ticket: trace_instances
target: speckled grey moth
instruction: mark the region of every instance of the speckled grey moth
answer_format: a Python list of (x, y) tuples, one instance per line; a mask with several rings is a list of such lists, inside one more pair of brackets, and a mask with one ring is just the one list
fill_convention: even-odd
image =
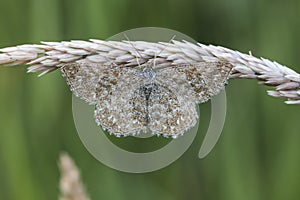
[(61, 69), (64, 76), (74, 95), (84, 100), (88, 103), (95, 106), (94, 118), (97, 124), (110, 133), (119, 136), (135, 135), (144, 132), (148, 131), (153, 134), (176, 138), (195, 125), (198, 119), (198, 114), (196, 108), (197, 104), (205, 102), (219, 93), (224, 87), (228, 79), (230, 73), (233, 66), (225, 60), (220, 60), (216, 62), (202, 62), (194, 64), (188, 64), (156, 68), (148, 64), (139, 65), (132, 67), (121, 65), (113, 65), (82, 63), (75, 63), (67, 64)]

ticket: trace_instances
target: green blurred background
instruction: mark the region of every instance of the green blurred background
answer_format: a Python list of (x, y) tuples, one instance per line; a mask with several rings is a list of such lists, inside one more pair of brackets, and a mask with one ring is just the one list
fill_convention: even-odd
[[(73, 157), (80, 169), (85, 183), (92, 199), (162, 199), (166, 200), (199, 199), (243, 200), (278, 199), (298, 200), (300, 196), (300, 125), (299, 121), (300, 107), (284, 104), (282, 99), (276, 99), (266, 95), (267, 87), (257, 85), (256, 80), (232, 80), (226, 88), (228, 99), (228, 111), (223, 133), (215, 149), (203, 160), (198, 159), (197, 155), (207, 127), (209, 118), (209, 103), (201, 105), (201, 119), (199, 132), (193, 144), (185, 154), (173, 164), (161, 170), (145, 174), (128, 174), (113, 170), (100, 163), (89, 154), (81, 142), (76, 132), (72, 116), (71, 102), (72, 96), (59, 71), (54, 72), (41, 78), (33, 74), (26, 74), (25, 67), (0, 67), (0, 200), (57, 200), (59, 176), (57, 163), (60, 152), (66, 151)], [(212, 0), (208, 1), (194, 0), (185, 1), (181, 0), (154, 1), (136, 0), (0, 0), (0, 47), (12, 46), (25, 43), (37, 43), (41, 41), (54, 41), (96, 38), (105, 39), (117, 33), (128, 29), (146, 26), (153, 26), (169, 28), (182, 32), (202, 43), (221, 45), (244, 52), (251, 50), (253, 54), (275, 60), (300, 72), (299, 50), (300, 46), (300, 0), (281, 1), (277, 0)], [(138, 140), (125, 139), (122, 141), (111, 138), (125, 147), (129, 142), (133, 146)], [(159, 144), (161, 140), (155, 140), (154, 146)]]

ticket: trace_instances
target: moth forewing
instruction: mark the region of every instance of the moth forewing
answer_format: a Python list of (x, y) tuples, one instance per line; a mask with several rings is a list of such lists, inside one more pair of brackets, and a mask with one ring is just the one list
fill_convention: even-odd
[(186, 97), (187, 100), (192, 101), (196, 103), (202, 103), (207, 101), (213, 96), (217, 95), (223, 88), (229, 76), (232, 66), (231, 64), (222, 60), (218, 62), (203, 62), (192, 64), (178, 65), (163, 69), (157, 73), (157, 77), (158, 81), (167, 86), (181, 96)]
[[(133, 81), (137, 79), (137, 74), (132, 73), (132, 69), (122, 66), (106, 65), (102, 64), (90, 63), (71, 63), (73, 64), (68, 64), (62, 67), (62, 72), (70, 88), (75, 95), (90, 104), (96, 104), (108, 95), (112, 95), (113, 92), (118, 90), (117, 87), (121, 87), (117, 85), (122, 83), (122, 86), (130, 84), (132, 80)], [(130, 77), (123, 75), (125, 74), (131, 74)]]
[(100, 64), (78, 63), (70, 63), (72, 64), (67, 64), (62, 67), (61, 70), (63, 75), (66, 79), (66, 81), (74, 95), (84, 100), (88, 103), (91, 104), (95, 104), (98, 100), (97, 96), (97, 92), (98, 84), (101, 72), (105, 70), (106, 67)]
[(233, 65), (228, 62), (224, 60), (221, 60), (217, 62), (209, 62), (199, 63), (195, 65), (195, 74), (199, 74), (199, 76), (198, 76), (203, 84), (200, 86), (196, 87), (195, 86), (193, 91), (202, 93), (204, 95), (200, 95), (199, 102), (200, 103), (204, 102), (210, 99), (214, 96), (218, 94), (223, 90), (228, 79), (231, 71), (233, 67)]

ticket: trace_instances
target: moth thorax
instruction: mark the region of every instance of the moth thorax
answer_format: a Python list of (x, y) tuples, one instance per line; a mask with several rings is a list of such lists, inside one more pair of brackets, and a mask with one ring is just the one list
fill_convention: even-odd
[(144, 84), (148, 84), (152, 83), (154, 78), (155, 78), (155, 73), (152, 68), (153, 67), (147, 66), (145, 67), (144, 67), (141, 74), (144, 82)]

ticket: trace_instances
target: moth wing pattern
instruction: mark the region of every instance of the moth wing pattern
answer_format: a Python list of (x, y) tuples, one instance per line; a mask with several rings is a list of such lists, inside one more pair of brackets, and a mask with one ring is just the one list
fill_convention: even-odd
[(124, 87), (117, 87), (118, 90), (114, 91), (110, 94), (97, 103), (94, 115), (96, 121), (99, 126), (106, 130), (111, 134), (118, 136), (122, 136), (135, 135), (143, 131), (144, 133), (147, 129), (147, 125), (146, 121), (147, 111), (146, 102), (143, 95), (137, 94), (136, 93), (138, 87), (122, 86)]
[[(106, 83), (104, 88), (99, 85), (99, 81), (101, 81), (109, 75), (114, 74), (110, 72), (110, 71), (108, 66), (103, 65), (99, 64), (81, 63), (71, 63), (65, 65), (61, 68), (62, 74), (66, 79), (66, 81), (74, 95), (84, 100), (90, 104), (96, 104), (99, 98), (98, 99), (99, 90), (103, 90), (103, 93), (109, 93), (109, 89), (114, 86), (110, 82)], [(114, 80), (114, 75), (110, 79)]]
[(171, 90), (165, 85), (161, 85), (157, 83), (153, 85), (153, 90), (150, 96), (148, 104), (149, 112), (149, 121), (148, 128), (155, 134), (159, 135), (163, 135), (167, 137), (172, 136), (173, 138), (183, 134), (187, 130), (192, 127), (196, 124), (198, 118), (198, 114), (196, 110), (196, 106), (194, 102), (186, 101), (186, 99), (181, 96), (178, 96), (177, 93)]
[(201, 87), (200, 88), (194, 87), (194, 90), (198, 95), (199, 104), (200, 103), (206, 102), (208, 100), (212, 97), (220, 93), (224, 88), (229, 78), (229, 76), (233, 67), (233, 65), (228, 62), (224, 60), (220, 60), (222, 61), (214, 62), (200, 63), (195, 65), (196, 71), (197, 71), (196, 76), (198, 74), (202, 74), (202, 76), (204, 84), (203, 88), (205, 92), (201, 95), (197, 92)]
[(176, 89), (179, 95), (184, 96), (189, 99), (193, 99), (197, 103), (203, 103), (207, 101), (212, 97), (220, 93), (223, 89), (228, 79), (233, 66), (229, 63), (222, 60), (217, 62), (202, 62), (191, 65), (184, 65), (174, 66), (161, 70), (157, 76), (160, 82), (164, 84), (169, 85), (174, 89)]
[[(120, 66), (114, 66), (98, 64), (82, 63), (74, 63), (63, 66), (62, 70), (63, 76), (66, 77), (67, 82), (71, 90), (75, 95), (91, 104), (97, 104), (94, 113), (94, 117), (97, 124), (110, 133), (117, 135), (133, 135), (144, 129), (144, 117), (137, 118), (133, 113), (133, 101), (134, 91), (136, 91), (141, 81), (140, 77), (137, 70), (128, 67)], [(146, 111), (140, 110), (139, 116)]]
[[(118, 90), (117, 86), (118, 87), (124, 87), (131, 84), (137, 79), (137, 75), (135, 74), (135, 70), (122, 66), (117, 66), (107, 65), (92, 63), (69, 63), (71, 64), (64, 65), (61, 70), (63, 75), (66, 79), (67, 83), (74, 95), (84, 100), (90, 104), (96, 104), (104, 98), (109, 95), (111, 95), (112, 91)], [(126, 73), (126, 76), (123, 74)]]

